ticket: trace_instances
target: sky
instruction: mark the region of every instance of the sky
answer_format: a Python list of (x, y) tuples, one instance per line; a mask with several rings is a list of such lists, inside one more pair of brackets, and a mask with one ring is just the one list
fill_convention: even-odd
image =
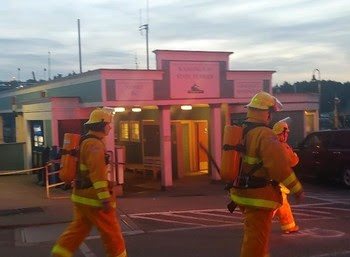
[(168, 50), (226, 51), (234, 52), (230, 57), (229, 70), (274, 70), (273, 85), (301, 81), (310, 81), (314, 73), (317, 79), (344, 82), (350, 81), (350, 0), (291, 0), (287, 1), (275, 0), (107, 0), (1, 0), (0, 13), (0, 81), (18, 80), (25, 81), (33, 78), (33, 72), (37, 80), (52, 78), (58, 74), (66, 76), (70, 73), (79, 73), (78, 18), (80, 22), (80, 29), (82, 64), (82, 72), (104, 68), (127, 69), (146, 69), (146, 33), (139, 30), (140, 25), (149, 24), (149, 57), (150, 69), (155, 69), (155, 55), (153, 51), (157, 49)]

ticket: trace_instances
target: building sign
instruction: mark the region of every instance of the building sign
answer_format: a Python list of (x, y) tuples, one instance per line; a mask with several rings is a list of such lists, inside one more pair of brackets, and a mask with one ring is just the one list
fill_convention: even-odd
[(237, 98), (249, 98), (253, 96), (257, 93), (263, 90), (262, 80), (256, 80), (252, 81), (246, 80), (235, 80), (234, 83), (234, 97)]
[(153, 81), (151, 80), (117, 80), (116, 83), (116, 100), (153, 100)]
[(190, 62), (172, 61), (170, 64), (170, 95), (172, 99), (197, 98), (218, 98), (220, 90), (219, 89), (219, 64), (212, 62)]

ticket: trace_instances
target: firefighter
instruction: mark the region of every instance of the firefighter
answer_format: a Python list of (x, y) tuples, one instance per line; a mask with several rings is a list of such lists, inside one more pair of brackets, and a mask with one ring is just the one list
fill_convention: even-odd
[(75, 251), (89, 233), (93, 226), (97, 227), (104, 245), (108, 257), (127, 257), (124, 241), (119, 223), (115, 214), (116, 202), (109, 182), (107, 178), (107, 163), (105, 143), (105, 138), (111, 129), (110, 124), (113, 118), (111, 111), (106, 108), (98, 108), (91, 112), (89, 119), (84, 125), (88, 133), (82, 137), (80, 145), (79, 158), (79, 168), (76, 175), (75, 184), (71, 198), (74, 204), (73, 220), (56, 242), (51, 252), (53, 257), (71, 257)]
[(275, 97), (265, 92), (259, 92), (254, 96), (246, 107), (248, 108), (246, 121), (242, 126), (249, 126), (246, 124), (263, 124), (249, 130), (244, 137), (245, 152), (242, 157), (241, 169), (238, 178), (230, 190), (231, 199), (238, 205), (242, 212), (244, 217), (244, 235), (241, 250), (241, 257), (265, 257), (269, 256), (269, 240), (273, 215), (275, 210), (281, 206), (282, 198), (279, 183), (284, 185), (300, 200), (303, 196), (303, 190), (301, 185), (290, 166), (287, 157), (280, 154), (283, 150), (283, 146), (273, 131), (268, 125), (271, 121), (272, 113), (281, 109), (282, 105)]
[[(280, 184), (282, 194), (282, 198), (283, 202), (281, 207), (276, 210), (276, 214), (280, 221), (282, 231), (286, 234), (293, 233), (299, 231), (299, 226), (295, 222), (291, 209), (290, 205), (287, 198), (287, 194), (289, 194), (289, 189), (282, 184)], [(274, 124), (273, 130), (278, 137), (284, 148), (286, 154), (288, 158), (290, 166), (293, 167), (297, 165), (299, 161), (297, 154), (293, 150), (288, 144), (287, 142), (289, 130), (288, 121), (290, 121), (290, 117), (279, 121)]]

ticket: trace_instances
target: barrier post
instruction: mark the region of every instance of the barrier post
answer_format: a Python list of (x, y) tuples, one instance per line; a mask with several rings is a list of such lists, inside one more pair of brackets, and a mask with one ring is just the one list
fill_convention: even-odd
[(61, 182), (50, 184), (49, 181), (49, 176), (51, 176), (59, 173), (59, 171), (57, 171), (49, 172), (49, 166), (53, 165), (57, 163), (60, 163), (60, 160), (53, 160), (49, 162), (48, 162), (46, 166), (45, 167), (46, 188), (46, 194), (48, 199), (65, 199), (70, 197), (68, 196), (64, 196), (54, 197), (50, 196), (50, 188), (59, 186), (65, 184), (65, 182)]

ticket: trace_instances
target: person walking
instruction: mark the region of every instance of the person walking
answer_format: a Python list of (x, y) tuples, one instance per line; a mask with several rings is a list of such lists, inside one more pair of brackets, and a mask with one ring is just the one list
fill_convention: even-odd
[(108, 257), (126, 257), (127, 255), (124, 240), (119, 223), (115, 214), (116, 202), (109, 182), (107, 178), (107, 163), (105, 143), (105, 138), (109, 133), (111, 129), (110, 123), (112, 122), (113, 116), (112, 112), (106, 108), (98, 108), (91, 112), (89, 119), (84, 125), (88, 132), (80, 139), (79, 164), (79, 168), (77, 172), (73, 190), (71, 198), (74, 204), (73, 220), (59, 238), (53, 247), (51, 252), (51, 256), (58, 257), (71, 257), (76, 250), (88, 234), (93, 226), (97, 227), (100, 234)]
[[(294, 233), (299, 231), (299, 226), (295, 222), (294, 217), (290, 205), (288, 201), (287, 196), (290, 192), (290, 190), (280, 183), (281, 190), (282, 196), (282, 206), (277, 209), (275, 214), (279, 219), (283, 233), (286, 234)], [(282, 144), (284, 148), (284, 152), (288, 158), (290, 167), (293, 167), (297, 165), (299, 161), (297, 154), (293, 151), (292, 147), (288, 145), (287, 141), (288, 139), (288, 135), (290, 131), (288, 121), (291, 119), (288, 117), (275, 123), (273, 127), (273, 132), (277, 135), (279, 140)]]
[(233, 202), (238, 205), (242, 212), (244, 217), (244, 233), (240, 257), (269, 257), (269, 242), (272, 220), (275, 209), (279, 208), (282, 203), (282, 198), (279, 183), (284, 184), (297, 199), (302, 199), (303, 195), (303, 189), (301, 184), (298, 180), (290, 166), (287, 157), (280, 154), (283, 150), (283, 146), (273, 131), (268, 125), (271, 121), (273, 112), (278, 111), (282, 108), (282, 104), (273, 96), (265, 92), (259, 92), (254, 96), (246, 107), (248, 108), (246, 121), (243, 123), (243, 127), (253, 127), (244, 136), (244, 140), (245, 151), (242, 157), (241, 169), (238, 176), (230, 190), (230, 195)]

